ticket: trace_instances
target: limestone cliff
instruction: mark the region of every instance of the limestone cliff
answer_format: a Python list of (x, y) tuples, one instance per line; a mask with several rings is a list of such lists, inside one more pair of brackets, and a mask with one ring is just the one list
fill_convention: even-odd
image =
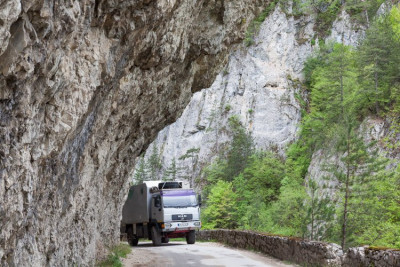
[(200, 0), (196, 1), (162, 0), (157, 1), (141, 0), (128, 1), (100, 0), (73, 0), (61, 1), (39, 0), (1, 0), (0, 5), (0, 240), (0, 266), (46, 266), (92, 265), (105, 246), (111, 245), (118, 240), (121, 205), (126, 192), (127, 179), (135, 160), (162, 128), (176, 119), (189, 101), (192, 93), (211, 85), (216, 74), (227, 61), (228, 49), (243, 39), (247, 25), (266, 3), (260, 0)]
[[(301, 117), (299, 98), (307, 99), (301, 89), (302, 73), (305, 61), (317, 47), (318, 41), (312, 42), (316, 35), (315, 29), (315, 18), (311, 16), (295, 17), (287, 14), (290, 10), (283, 11), (279, 5), (263, 23), (253, 45), (248, 48), (244, 46), (230, 54), (228, 63), (220, 72), (211, 87), (195, 94), (180, 118), (175, 123), (164, 128), (144, 156), (147, 160), (153, 152), (152, 146), (157, 146), (163, 168), (158, 174), (161, 179), (165, 174), (165, 170), (171, 166), (174, 159), (179, 170), (179, 176), (193, 180), (203, 167), (211, 162), (213, 157), (231, 140), (228, 123), (228, 118), (233, 115), (238, 115), (242, 123), (252, 134), (258, 149), (272, 149), (283, 155), (287, 145), (295, 140)], [(332, 26), (331, 34), (325, 40), (342, 42), (348, 45), (356, 45), (363, 31), (353, 25), (349, 16), (346, 12), (342, 12)], [(200, 148), (194, 162), (191, 158), (183, 160), (177, 160), (192, 148)]]

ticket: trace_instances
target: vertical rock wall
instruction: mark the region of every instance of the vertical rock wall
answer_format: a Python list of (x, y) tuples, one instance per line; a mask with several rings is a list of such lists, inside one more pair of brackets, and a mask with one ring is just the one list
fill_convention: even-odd
[[(313, 30), (314, 22), (313, 18), (306, 16), (298, 18), (288, 15), (278, 7), (268, 17), (261, 26), (259, 32), (254, 38), (254, 45), (247, 47), (243, 46), (231, 53), (227, 64), (220, 72), (211, 87), (195, 94), (179, 119), (173, 124), (162, 129), (153, 145), (157, 145), (161, 155), (161, 159), (164, 169), (159, 174), (161, 179), (174, 158), (180, 171), (180, 177), (190, 177), (193, 169), (197, 175), (203, 166), (210, 163), (213, 157), (225, 149), (232, 138), (228, 120), (232, 116), (238, 116), (244, 126), (253, 136), (258, 149), (273, 149), (283, 154), (286, 145), (295, 140), (298, 126), (301, 116), (300, 105), (296, 97), (302, 94), (301, 84), (303, 64), (313, 49), (310, 42), (314, 34)], [(195, 168), (191, 159), (179, 160), (190, 148), (200, 148)], [(152, 145), (144, 157), (149, 158), (152, 153)]]
[(260, 0), (239, 1), (207, 0), (191, 1), (169, 0), (152, 1), (74, 0), (57, 1), (45, 0), (0, 0), (0, 266), (46, 266), (92, 265), (105, 246), (111, 245), (118, 240), (120, 213), (128, 176), (137, 155), (143, 151), (159, 130), (176, 119), (188, 102), (193, 92), (210, 86), (220, 68), (227, 60), (227, 50), (242, 39), (247, 25), (266, 3)]
[[(299, 98), (306, 98), (301, 87), (303, 79), (303, 70), (305, 61), (317, 47), (318, 43), (315, 39), (316, 33), (314, 32), (315, 20), (312, 16), (296, 17), (288, 14), (290, 10), (283, 11), (279, 5), (266, 19), (262, 24), (259, 32), (254, 39), (254, 45), (247, 47), (243, 46), (230, 54), (227, 65), (220, 72), (211, 87), (195, 94), (179, 119), (173, 124), (166, 127), (158, 134), (157, 138), (145, 155), (146, 160), (152, 155), (152, 146), (156, 145), (160, 152), (163, 168), (159, 173), (159, 178), (165, 177), (165, 170), (172, 165), (174, 158), (180, 171), (180, 177), (195, 177), (205, 165), (209, 164), (216, 155), (227, 146), (232, 137), (229, 130), (228, 118), (236, 114), (242, 123), (253, 136), (258, 149), (273, 150), (284, 156), (286, 146), (296, 139), (301, 116)], [(327, 42), (342, 42), (347, 45), (356, 45), (363, 33), (362, 28), (353, 24), (349, 15), (344, 10), (333, 24), (330, 36), (327, 37)], [(184, 160), (179, 160), (190, 148), (200, 148), (194, 166), (191, 158)]]

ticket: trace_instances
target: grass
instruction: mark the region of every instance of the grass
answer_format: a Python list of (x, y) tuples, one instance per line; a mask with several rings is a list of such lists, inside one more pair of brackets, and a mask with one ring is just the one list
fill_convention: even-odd
[(127, 256), (131, 251), (131, 247), (127, 244), (119, 244), (111, 249), (107, 259), (98, 263), (97, 266), (102, 267), (121, 267), (123, 266), (121, 261), (120, 258), (126, 258)]

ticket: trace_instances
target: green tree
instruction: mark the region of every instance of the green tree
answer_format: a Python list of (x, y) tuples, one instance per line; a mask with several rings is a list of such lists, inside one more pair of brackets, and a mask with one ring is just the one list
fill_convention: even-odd
[(324, 240), (328, 236), (333, 223), (334, 223), (335, 205), (330, 197), (322, 195), (321, 190), (319, 186), (314, 180), (310, 179), (307, 187), (309, 191), (309, 197), (308, 197), (305, 205), (307, 210), (307, 216), (306, 220), (309, 227), (308, 231), (309, 233), (308, 235), (311, 240)]
[(154, 142), (153, 145), (151, 154), (148, 159), (147, 164), (148, 171), (150, 178), (151, 179), (156, 180), (159, 176), (162, 166), (160, 158), (160, 156), (157, 144), (158, 143)]
[[(355, 54), (350, 48), (340, 44), (334, 44), (332, 51), (323, 57), (323, 64), (318, 65), (312, 74), (311, 91), (311, 111), (307, 118), (305, 128), (309, 138), (312, 136), (316, 136), (319, 143), (314, 149), (319, 149), (323, 147), (331, 147), (331, 154), (342, 155), (340, 163), (332, 164), (328, 169), (333, 175), (339, 183), (338, 189), (342, 192), (341, 199), (338, 203), (340, 207), (340, 228), (340, 233), (336, 232), (336, 237), (340, 237), (340, 242), (343, 248), (347, 247), (346, 242), (351, 234), (352, 225), (349, 216), (353, 209), (349, 201), (354, 197), (353, 192), (353, 188), (362, 183), (363, 177), (371, 175), (380, 168), (374, 162), (374, 157), (360, 136), (358, 130), (360, 123), (358, 119), (360, 106), (362, 106), (363, 95), (359, 93), (359, 85), (357, 81), (357, 74), (355, 66)], [(311, 208), (315, 210), (315, 204), (311, 198)]]
[(302, 182), (287, 175), (282, 181), (282, 186), (280, 190), (280, 194), (278, 200), (272, 203), (272, 204), (268, 209), (268, 221), (265, 230), (269, 232), (290, 236), (298, 236), (305, 237), (307, 229), (307, 212), (305, 202), (308, 197)]
[(248, 229), (263, 230), (265, 227), (264, 218), (262, 217), (266, 216), (268, 206), (278, 198), (280, 186), (285, 173), (283, 160), (271, 152), (257, 152), (250, 157), (249, 162), (243, 172), (233, 179), (233, 186), (237, 197), (236, 201), (238, 206), (237, 213), (240, 228)]
[(178, 178), (181, 170), (178, 166), (177, 168), (175, 157), (172, 160), (171, 164), (166, 170), (164, 173), (163, 181), (176, 181)]
[(353, 197), (349, 200), (352, 207), (352, 211), (349, 215), (349, 221), (351, 221), (352, 240), (353, 244), (368, 244), (387, 247), (400, 248), (400, 177), (398, 172), (392, 169), (388, 169), (364, 178), (363, 182), (354, 187), (353, 192)]
[(141, 155), (138, 159), (135, 168), (134, 180), (136, 184), (140, 184), (144, 181), (148, 180), (148, 175), (147, 173), (145, 160), (143, 155)]
[(236, 199), (236, 195), (233, 191), (232, 183), (224, 181), (218, 181), (212, 188), (206, 204), (208, 205), (206, 207), (203, 211), (203, 228), (208, 229), (219, 228), (232, 229), (236, 228), (237, 224), (236, 215), (237, 208), (235, 200)]
[(271, 152), (259, 152), (254, 154), (250, 157), (248, 165), (243, 172), (243, 176), (246, 181), (246, 190), (253, 193), (253, 198), (256, 197), (258, 202), (261, 201), (267, 203), (274, 201), (278, 197), (282, 179), (284, 178), (285, 172), (283, 160), (276, 155)]
[(179, 156), (179, 160), (185, 160), (189, 159), (190, 161), (190, 166), (189, 170), (190, 174), (188, 178), (190, 186), (191, 187), (193, 187), (194, 183), (196, 165), (198, 160), (198, 154), (200, 150), (200, 148), (197, 148), (193, 147), (189, 149), (188, 149), (185, 154), (180, 157)]
[(400, 4), (397, 4), (399, 5), (393, 7), (390, 13), (389, 18), (391, 27), (394, 34), (394, 39), (398, 41), (400, 40)]
[(244, 170), (248, 162), (250, 157), (254, 151), (254, 143), (251, 134), (247, 133), (245, 129), (237, 116), (233, 116), (229, 118), (229, 123), (233, 136), (229, 151), (228, 150), (227, 157), (226, 180), (231, 181)]
[(400, 59), (399, 43), (395, 39), (395, 34), (389, 18), (385, 16), (376, 19), (368, 30), (367, 30), (365, 38), (359, 48), (357, 57), (359, 62), (360, 70), (360, 78), (362, 82), (363, 92), (367, 97), (365, 100), (365, 106), (371, 109), (373, 108), (375, 113), (379, 115), (381, 113), (381, 109), (389, 103), (391, 95), (391, 88), (395, 79), (399, 77), (399, 68), (398, 63)]

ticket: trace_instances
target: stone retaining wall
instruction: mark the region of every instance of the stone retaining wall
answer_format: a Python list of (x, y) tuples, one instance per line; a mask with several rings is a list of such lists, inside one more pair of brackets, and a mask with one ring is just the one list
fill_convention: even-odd
[(351, 248), (345, 254), (339, 245), (331, 243), (303, 240), (299, 238), (276, 236), (248, 231), (230, 230), (222, 230), (206, 230), (197, 232), (197, 239), (202, 240), (215, 240), (234, 247), (249, 249), (253, 249), (264, 253), (279, 259), (293, 262), (307, 266), (361, 266), (380, 266), (384, 267), (395, 266), (400, 266), (400, 251), (392, 250), (382, 250), (365, 247)]

